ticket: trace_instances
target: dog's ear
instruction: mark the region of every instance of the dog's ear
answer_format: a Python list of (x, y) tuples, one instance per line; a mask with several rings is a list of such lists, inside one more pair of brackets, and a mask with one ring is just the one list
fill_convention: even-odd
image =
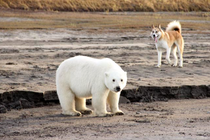
[(164, 34), (164, 32), (161, 28), (161, 27), (160, 23), (158, 27), (160, 31)]
[(155, 27), (153, 23), (152, 28), (153, 30)]
[(161, 31), (161, 25), (159, 23), (159, 26), (158, 26)]

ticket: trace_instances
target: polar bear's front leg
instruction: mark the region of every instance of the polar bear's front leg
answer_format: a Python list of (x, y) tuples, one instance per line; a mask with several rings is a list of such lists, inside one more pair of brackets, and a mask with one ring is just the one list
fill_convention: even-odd
[(112, 114), (108, 112), (107, 113), (106, 106), (106, 102), (108, 94), (108, 91), (104, 93), (94, 93), (92, 97), (92, 105), (94, 109), (94, 112), (96, 116), (113, 116), (113, 114)]
[(81, 113), (75, 110), (75, 95), (71, 92), (72, 91), (68, 89), (70, 88), (66, 88), (63, 86), (58, 86), (60, 87), (56, 86), (58, 87), (57, 90), (58, 95), (61, 107), (62, 107), (62, 114), (66, 115), (75, 116), (81, 116)]
[(114, 113), (116, 115), (124, 115), (124, 114), (119, 108), (119, 104), (120, 92), (116, 93), (110, 91), (107, 99), (109, 106), (110, 104), (111, 112)]

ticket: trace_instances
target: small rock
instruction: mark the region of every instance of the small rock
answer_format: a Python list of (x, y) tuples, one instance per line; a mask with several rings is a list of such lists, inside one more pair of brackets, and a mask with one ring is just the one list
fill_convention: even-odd
[(51, 90), (53, 91), (45, 91), (43, 94), (44, 100), (47, 101), (53, 101), (58, 100), (58, 98), (56, 90)]
[(7, 62), (6, 65), (18, 65), (16, 63), (12, 62)]
[(33, 108), (34, 106), (33, 102), (29, 102), (28, 100), (20, 98), (22, 99), (19, 100), (21, 108), (24, 108), (22, 109), (27, 108)]
[(130, 99), (129, 101), (126, 97), (120, 96), (120, 97), (119, 103), (122, 104), (120, 103), (125, 104), (126, 104), (130, 103)]
[(0, 105), (0, 113), (6, 113), (7, 111), (6, 107), (4, 105)]

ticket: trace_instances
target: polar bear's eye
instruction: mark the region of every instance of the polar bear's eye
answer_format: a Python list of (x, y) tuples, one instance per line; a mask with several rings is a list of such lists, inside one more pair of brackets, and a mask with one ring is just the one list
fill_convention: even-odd
[(114, 82), (115, 82), (115, 79), (111, 80)]
[(121, 79), (121, 82), (123, 82), (123, 79)]

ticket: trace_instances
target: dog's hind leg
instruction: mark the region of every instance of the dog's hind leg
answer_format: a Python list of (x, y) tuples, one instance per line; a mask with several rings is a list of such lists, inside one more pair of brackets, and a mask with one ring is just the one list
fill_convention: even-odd
[(177, 48), (175, 44), (172, 46), (172, 53), (174, 57), (174, 64), (172, 66), (176, 67), (177, 66), (177, 62), (178, 62), (176, 51), (177, 53)]
[(179, 47), (184, 47), (182, 46), (181, 45), (181, 44), (178, 45), (177, 43), (178, 52), (179, 56), (179, 67), (182, 68), (183, 66), (183, 54), (182, 56), (183, 52), (183, 49)]
[(179, 67), (182, 68), (183, 66), (183, 56), (181, 52), (179, 52), (179, 59), (180, 57)]
[(170, 58), (171, 48), (168, 48), (166, 54), (166, 59), (169, 65), (171, 64)]
[(184, 41), (182, 37), (180, 45), (181, 46), (180, 51), (180, 60), (179, 67), (183, 67), (183, 57), (184, 45)]

